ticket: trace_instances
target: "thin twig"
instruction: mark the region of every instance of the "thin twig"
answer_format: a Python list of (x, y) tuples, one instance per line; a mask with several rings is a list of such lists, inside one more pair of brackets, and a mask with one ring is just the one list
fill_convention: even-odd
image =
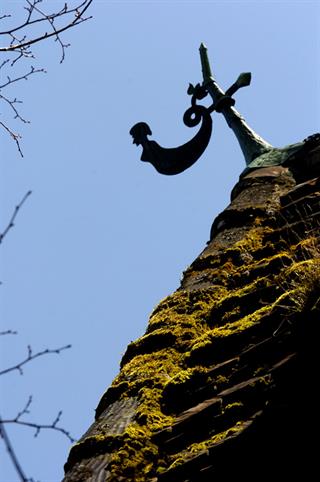
[(28, 191), (24, 196), (18, 205), (16, 206), (11, 218), (7, 226), (3, 232), (1, 233), (0, 234), (0, 244), (1, 244), (4, 238), (8, 233), (14, 226), (14, 222), (17, 215), (22, 206), (30, 195), (31, 195), (32, 191)]
[(12, 110), (15, 115), (14, 116), (15, 119), (19, 119), (22, 122), (26, 124), (29, 124), (30, 122), (21, 116), (16, 106), (16, 104), (21, 104), (22, 102), (15, 98), (11, 100), (1, 94), (0, 95), (0, 100), (1, 100), (8, 104), (8, 105)]
[[(94, 0), (80, 0), (72, 2), (74, 6), (69, 7), (67, 2), (64, 2), (62, 8), (52, 13), (46, 13), (38, 6), (43, 0), (25, 0), (25, 5), (26, 16), (22, 22), (7, 29), (0, 32), (0, 36), (5, 37), (8, 45), (0, 47), (0, 52), (6, 52), (14, 57), (12, 58), (7, 58), (0, 63), (0, 70), (5, 68), (14, 67), (16, 63), (23, 59), (28, 60), (35, 58), (31, 46), (54, 36), (56, 42), (61, 46), (61, 52), (60, 64), (65, 60), (65, 50), (70, 44), (64, 42), (60, 36), (63, 32), (92, 18), (92, 16), (84, 16)], [(0, 100), (6, 103), (12, 110), (15, 118), (25, 123), (30, 123), (20, 113), (16, 105), (22, 102), (16, 99), (12, 100), (1, 92)], [(45, 69), (36, 69), (32, 66), (29, 73), (15, 77), (6, 75), (7, 80), (0, 85), (0, 90), (10, 85), (23, 79), (27, 80), (30, 75), (40, 72), (45, 72)], [(21, 135), (13, 130), (6, 122), (0, 121), (0, 125), (10, 136), (14, 141), (21, 156), (23, 157), (22, 149), (20, 145)], [(11, 16), (11, 15), (0, 15), (0, 20)], [(46, 24), (51, 25), (46, 32)], [(41, 31), (36, 29), (41, 25)]]
[[(31, 20), (32, 13), (33, 15), (34, 8), (37, 3), (42, 3), (37, 0), (34, 0), (33, 4), (27, 0), (29, 7), (24, 7), (28, 14), (26, 19), (23, 23), (16, 27), (10, 28), (8, 30), (0, 32), (0, 35), (9, 35), (37, 23), (42, 22), (46, 20), (45, 18), (39, 18)], [(87, 3), (88, 0), (84, 0), (81, 4), (76, 7), (72, 8), (68, 10), (68, 6), (66, 3), (64, 6), (59, 12), (51, 14), (47, 16), (52, 17), (52, 18), (78, 12), (80, 8)], [(6, 15), (3, 17), (11, 17), (11, 15)], [(93, 0), (91, 0), (91, 4)]]
[(9, 335), (14, 335), (18, 334), (18, 332), (13, 330), (8, 330), (0, 332), (0, 336)]
[(25, 406), (17, 415), (17, 416), (11, 419), (1, 419), (0, 424), (14, 424), (31, 428), (35, 430), (34, 437), (38, 437), (42, 429), (43, 430), (54, 430), (61, 433), (67, 437), (72, 443), (76, 441), (70, 434), (67, 430), (62, 427), (59, 427), (58, 424), (61, 421), (62, 411), (59, 411), (57, 415), (51, 424), (43, 424), (21, 420), (24, 415), (31, 414), (29, 409), (32, 402), (32, 396), (30, 396)]
[[(11, 99), (4, 95), (0, 93), (0, 100), (6, 103), (13, 113), (15, 119), (18, 119), (25, 124), (29, 124), (31, 122), (24, 118), (20, 113), (17, 107), (17, 104), (22, 104), (22, 101), (15, 98)], [(32, 66), (28, 72), (15, 78), (11, 78), (10, 76), (7, 76), (7, 81), (0, 86), (0, 91), (12, 84), (13, 84), (22, 80), (27, 80), (31, 75), (39, 73), (46, 73), (45, 68), (37, 69)], [(7, 131), (16, 143), (19, 152), (22, 158), (23, 155), (20, 144), (21, 135), (12, 131), (4, 122), (0, 121), (0, 125)], [(4, 67), (8, 63), (9, 59), (7, 59), (0, 65), (0, 69)]]
[(69, 47), (71, 45), (69, 44), (64, 44), (61, 39), (54, 23), (54, 22), (58, 16), (59, 17), (70, 12), (67, 12), (67, 4), (65, 4), (64, 8), (59, 12), (56, 14), (48, 15), (46, 14), (41, 10), (33, 4), (32, 6), (29, 0), (27, 0), (27, 2), (30, 6), (30, 10), (32, 8), (33, 11), (35, 11), (41, 15), (42, 19), (48, 21), (52, 30), (56, 35), (56, 37), (55, 41), (56, 41), (60, 44), (62, 52), (60, 63), (64, 62), (65, 56), (65, 49)]
[[(13, 79), (10, 78), (12, 77), (7, 76), (7, 82), (3, 83), (5, 84), (0, 85), (0, 89), (2, 89), (12, 84), (21, 80), (28, 80), (28, 77), (33, 74), (38, 73), (47, 73), (45, 69), (41, 68), (42, 69), (37, 69), (32, 66), (31, 65), (30, 71), (25, 74), (20, 76)], [(6, 59), (8, 60), (4, 62), (6, 62), (10, 59)], [(1, 64), (0, 69), (2, 66)]]
[(0, 436), (3, 440), (10, 458), (18, 475), (21, 482), (34, 482), (32, 478), (27, 478), (18, 459), (13, 446), (8, 436), (5, 426), (7, 424), (14, 424), (31, 428), (35, 430), (34, 436), (36, 437), (40, 434), (41, 430), (53, 430), (61, 433), (69, 439), (72, 444), (75, 440), (66, 429), (58, 426), (62, 415), (62, 411), (59, 411), (57, 415), (51, 424), (42, 424), (21, 420), (22, 417), (30, 413), (29, 409), (32, 402), (32, 397), (30, 396), (24, 408), (12, 419), (5, 419), (0, 416)]
[(0, 15), (0, 20), (2, 20), (6, 18), (10, 18), (12, 16), (9, 14), (5, 14), (1, 16)]
[[(17, 146), (17, 148), (21, 156), (22, 158), (23, 156), (23, 155), (20, 144), (19, 139), (21, 139), (21, 135), (17, 133), (15, 133), (5, 124), (1, 121), (0, 122), (0, 126), (2, 126), (10, 135), (15, 142)], [(4, 236), (0, 235), (0, 245)]]
[(9, 438), (3, 423), (1, 416), (0, 417), (0, 435), (4, 442), (7, 451), (16, 471), (19, 476), (21, 482), (28, 482), (31, 480), (26, 477), (17, 457), (12, 444)]
[(7, 59), (3, 61), (0, 65), (0, 70), (8, 63), (10, 62), (10, 59)]
[(13, 366), (0, 371), (0, 376), (9, 373), (13, 371), (18, 371), (22, 376), (23, 372), (23, 371), (22, 367), (28, 363), (39, 357), (50, 354), (60, 354), (61, 351), (71, 348), (71, 344), (55, 349), (47, 349), (35, 353), (34, 354), (30, 345), (28, 345), (27, 350), (27, 357), (22, 361)]
[[(6, 47), (0, 47), (0, 52), (12, 52), (16, 50), (20, 51), (25, 48), (29, 47), (29, 46), (49, 38), (59, 35), (63, 32), (79, 24), (92, 18), (91, 16), (86, 18), (82, 18), (83, 14), (84, 14), (91, 4), (93, 0), (87, 0), (80, 5), (81, 6), (64, 13), (76, 12), (74, 20), (66, 25), (50, 32), (46, 32), (38, 37), (13, 44)], [(11, 33), (10, 31), (1, 33), (0, 34), (7, 34)], [(79, 9), (84, 6), (84, 7), (80, 12)], [(47, 20), (44, 17), (43, 20)]]

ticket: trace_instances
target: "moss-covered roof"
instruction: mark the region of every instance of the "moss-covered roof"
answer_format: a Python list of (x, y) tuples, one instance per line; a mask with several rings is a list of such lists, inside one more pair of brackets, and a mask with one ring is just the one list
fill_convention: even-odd
[(186, 271), (178, 290), (160, 302), (151, 315), (145, 335), (129, 345), (122, 361), (120, 372), (99, 402), (96, 412), (96, 420), (83, 437), (72, 447), (66, 467), (65, 482), (107, 482), (111, 481), (160, 482), (199, 482), (221, 476), (228, 480), (237, 475), (255, 480), (254, 466), (265, 463), (264, 474), (273, 473), (271, 467), (278, 465), (278, 474), (291, 474), (297, 470), (298, 459), (294, 459), (288, 469), (288, 459), (280, 450), (284, 445), (294, 456), (297, 445), (293, 441), (295, 435), (302, 437), (308, 433), (310, 413), (304, 414), (305, 424), (301, 420), (301, 407), (313, 405), (314, 401), (302, 394), (316, 371), (310, 360), (311, 347), (319, 330), (320, 289), (320, 259), (318, 241), (318, 229), (320, 218), (320, 178), (310, 180), (298, 185), (288, 171), (282, 168), (272, 175), (268, 172), (242, 179), (234, 191), (231, 205), (214, 221), (209, 244)]

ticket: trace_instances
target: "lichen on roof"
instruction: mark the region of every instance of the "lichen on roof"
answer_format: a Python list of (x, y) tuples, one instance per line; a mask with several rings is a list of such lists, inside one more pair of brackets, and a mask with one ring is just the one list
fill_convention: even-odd
[(258, 446), (265, 443), (275, 447), (271, 454), (277, 462), (277, 442), (271, 438), (270, 430), (277, 430), (290, 446), (290, 419), (297, 410), (296, 403), (304, 403), (302, 397), (296, 402), (297, 385), (304, 383), (302, 375), (309, 377), (305, 357), (310, 356), (306, 344), (312, 343), (306, 327), (315, 335), (320, 326), (315, 321), (320, 309), (320, 259), (318, 243), (320, 181), (296, 187), (282, 178), (278, 185), (274, 179), (267, 185), (259, 201), (259, 211), (248, 211), (251, 188), (253, 206), (256, 193), (261, 187), (261, 180), (240, 181), (247, 191), (240, 201), (236, 197), (227, 210), (225, 223), (221, 214), (210, 243), (186, 271), (178, 290), (160, 302), (151, 315), (146, 332), (142, 337), (129, 345), (122, 359), (120, 372), (101, 399), (96, 412), (96, 422), (71, 450), (67, 464), (65, 482), (127, 481), (131, 482), (198, 482), (233, 472), (227, 461), (242, 456), (245, 464), (253, 463), (252, 456), (259, 460)]

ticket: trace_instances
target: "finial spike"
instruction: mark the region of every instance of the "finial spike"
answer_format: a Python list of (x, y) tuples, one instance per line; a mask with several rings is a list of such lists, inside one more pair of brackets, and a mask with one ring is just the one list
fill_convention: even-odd
[(204, 84), (209, 81), (213, 79), (209, 60), (208, 55), (208, 50), (204, 43), (201, 43), (200, 48), (199, 47), (201, 61), (202, 71), (204, 82)]
[(240, 88), (249, 85), (251, 80), (251, 74), (247, 72), (240, 75), (235, 83), (225, 92), (220, 87), (212, 75), (206, 46), (203, 43), (199, 46), (203, 77), (203, 86), (212, 98), (215, 106), (220, 106), (216, 110), (223, 114), (229, 126), (233, 131), (237, 138), (246, 161), (247, 165), (251, 163), (253, 159), (272, 149), (272, 145), (259, 136), (255, 131), (248, 126), (240, 114), (234, 108), (232, 102), (222, 102), (236, 92)]

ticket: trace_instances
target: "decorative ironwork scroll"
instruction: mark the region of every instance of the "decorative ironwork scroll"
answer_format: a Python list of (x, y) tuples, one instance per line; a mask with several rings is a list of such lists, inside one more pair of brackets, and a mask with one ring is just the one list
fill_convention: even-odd
[[(241, 88), (250, 85), (251, 79), (251, 73), (242, 73), (231, 87), (224, 92), (217, 83), (212, 74), (206, 47), (201, 43), (200, 54), (203, 78), (203, 83), (195, 86), (189, 84), (188, 93), (191, 97), (191, 106), (185, 113), (183, 119), (186, 126), (193, 127), (201, 123), (199, 130), (191, 140), (181, 146), (173, 148), (163, 148), (155, 141), (149, 140), (147, 136), (152, 135), (150, 127), (144, 122), (140, 122), (132, 127), (130, 132), (136, 145), (142, 145), (143, 149), (141, 160), (152, 164), (159, 173), (168, 175), (179, 174), (194, 164), (204, 152), (210, 140), (212, 129), (212, 123), (211, 114), (215, 111), (223, 114), (228, 125), (233, 131), (237, 138), (246, 161), (246, 168), (242, 174), (247, 174), (248, 170), (278, 165), (289, 165), (292, 159), (296, 159), (298, 153), (304, 150), (310, 143), (318, 142), (319, 134), (314, 135), (301, 142), (280, 148), (274, 147), (255, 132), (245, 121), (234, 107), (235, 101), (232, 96)], [(209, 94), (212, 99), (211, 107), (206, 107), (197, 103)]]
[(130, 132), (133, 138), (133, 142), (138, 145), (142, 144), (143, 150), (141, 160), (152, 164), (159, 173), (168, 175), (172, 175), (180, 173), (193, 165), (203, 153), (207, 146), (210, 140), (212, 129), (212, 121), (209, 109), (203, 106), (196, 104), (196, 94), (193, 94), (192, 101), (192, 105), (185, 113), (183, 117), (184, 124), (191, 128), (201, 123), (201, 127), (195, 136), (188, 142), (176, 148), (163, 148), (157, 142), (149, 140), (147, 136), (152, 134), (150, 127), (145, 122), (140, 122), (133, 126)]

